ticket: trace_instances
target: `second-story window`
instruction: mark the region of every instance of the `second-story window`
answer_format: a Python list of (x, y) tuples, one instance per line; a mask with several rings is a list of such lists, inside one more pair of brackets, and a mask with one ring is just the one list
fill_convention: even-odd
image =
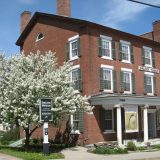
[(146, 65), (144, 66), (155, 67), (155, 62), (154, 53), (153, 53), (151, 48), (147, 47), (144, 46), (142, 49), (142, 64)]
[(68, 39), (68, 42), (66, 46), (67, 58), (67, 60), (74, 60), (80, 57), (80, 40), (79, 35), (77, 35)]
[(144, 77), (144, 93), (149, 95), (153, 95), (156, 94), (156, 79), (153, 75), (149, 74), (145, 74)]
[(73, 86), (74, 89), (78, 91), (82, 91), (82, 81), (81, 74), (81, 70), (79, 66), (74, 66), (71, 73), (71, 79)]
[(111, 92), (116, 92), (117, 87), (116, 82), (116, 72), (117, 71), (113, 70), (113, 66), (101, 65), (100, 72), (100, 89), (105, 91), (109, 92), (113, 93)]
[(119, 60), (120, 60), (125, 63), (134, 63), (133, 50), (133, 48), (129, 42), (123, 41), (121, 39), (120, 43), (120, 47)]
[(133, 93), (134, 95), (135, 91), (135, 76), (133, 72), (132, 74), (132, 70), (128, 69), (122, 69), (121, 74), (121, 81), (120, 88), (121, 92), (128, 94), (129, 94)]
[(98, 53), (101, 58), (107, 59), (114, 60), (116, 59), (115, 54), (115, 42), (111, 40), (113, 39), (110, 37), (101, 35), (99, 39), (99, 53)]

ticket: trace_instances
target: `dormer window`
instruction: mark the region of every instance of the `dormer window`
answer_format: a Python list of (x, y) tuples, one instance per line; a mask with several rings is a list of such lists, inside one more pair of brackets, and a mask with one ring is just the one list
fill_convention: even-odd
[(36, 41), (37, 42), (43, 39), (44, 37), (45, 36), (41, 33), (40, 32), (37, 36)]

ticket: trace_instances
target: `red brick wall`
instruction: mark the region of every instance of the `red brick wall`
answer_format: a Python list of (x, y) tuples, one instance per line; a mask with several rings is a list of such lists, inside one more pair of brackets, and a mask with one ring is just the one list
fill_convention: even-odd
[(154, 37), (154, 41), (160, 42), (160, 21), (155, 21), (153, 24), (153, 31)]

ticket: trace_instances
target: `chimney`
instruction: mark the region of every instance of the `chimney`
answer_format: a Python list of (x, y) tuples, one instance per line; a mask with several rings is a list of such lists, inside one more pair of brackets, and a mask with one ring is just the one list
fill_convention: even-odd
[(153, 22), (153, 40), (159, 42), (160, 42), (160, 20)]
[(70, 0), (57, 0), (57, 14), (62, 16), (66, 16), (70, 17)]
[(31, 18), (31, 12), (27, 11), (24, 11), (21, 15), (21, 25), (20, 32), (21, 34), (29, 22)]

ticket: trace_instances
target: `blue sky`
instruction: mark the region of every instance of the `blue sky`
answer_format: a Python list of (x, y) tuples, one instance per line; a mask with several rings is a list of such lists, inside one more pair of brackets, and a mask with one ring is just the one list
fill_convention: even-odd
[[(72, 17), (76, 18), (83, 19), (98, 23), (127, 32), (138, 35), (152, 30), (152, 23), (156, 20), (160, 20), (160, 9), (159, 9), (130, 2), (126, 0), (71, 0), (71, 13)], [(20, 15), (24, 10), (28, 10), (33, 13), (37, 11), (47, 13), (56, 14), (56, 0), (0, 0), (0, 12), (1, 10), (0, 19), (0, 48), (4, 53), (4, 54), (8, 56), (12, 54), (16, 54), (19, 53), (19, 47), (16, 46), (15, 43), (19, 36), (20, 30)], [(139, 1), (151, 3), (156, 5), (160, 5), (160, 0), (139, 0)]]

